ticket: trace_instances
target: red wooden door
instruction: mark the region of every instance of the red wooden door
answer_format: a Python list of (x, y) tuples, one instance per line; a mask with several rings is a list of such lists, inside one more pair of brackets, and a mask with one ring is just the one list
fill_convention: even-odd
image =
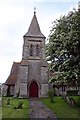
[(29, 91), (29, 97), (38, 97), (38, 87), (37, 83), (33, 81), (30, 86)]

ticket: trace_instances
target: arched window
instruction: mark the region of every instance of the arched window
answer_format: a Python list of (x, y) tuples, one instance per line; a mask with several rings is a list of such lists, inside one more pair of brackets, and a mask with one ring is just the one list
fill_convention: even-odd
[(29, 52), (30, 56), (33, 56), (33, 45), (31, 43), (30, 48), (30, 54)]
[(39, 56), (39, 45), (36, 45), (36, 56)]

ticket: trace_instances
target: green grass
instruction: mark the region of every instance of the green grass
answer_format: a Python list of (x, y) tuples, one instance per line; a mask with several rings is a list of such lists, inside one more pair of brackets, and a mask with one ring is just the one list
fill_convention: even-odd
[(71, 96), (71, 98), (73, 98), (77, 104), (80, 104), (80, 96)]
[[(2, 118), (28, 118), (29, 116), (28, 115), (29, 101), (27, 99), (23, 99), (11, 98), (10, 96), (10, 103), (9, 107), (7, 104), (7, 100), (9, 97), (7, 98), (8, 97), (3, 97), (3, 101), (2, 110)], [(22, 109), (13, 109), (20, 103), (18, 102), (23, 102), (23, 104)]]
[[(2, 116), (2, 108), (1, 101), (0, 102), (0, 120), (1, 120)], [(1, 100), (1, 96), (0, 99)]]
[(2, 116), (2, 109), (0, 105), (0, 120), (1, 120)]
[[(62, 117), (63, 119), (62, 120), (64, 119), (65, 120), (65, 118), (68, 118), (68, 120), (71, 120), (71, 118), (74, 118), (75, 120), (79, 118), (79, 111), (78, 107), (73, 107), (68, 104), (64, 101), (62, 97), (54, 97), (54, 103), (52, 103), (51, 104), (50, 99), (42, 99), (43, 103), (44, 103), (53, 111), (57, 118), (61, 120)], [(76, 100), (79, 98), (75, 97)]]
[[(9, 97), (7, 98), (8, 97), (3, 97), (2, 114), (3, 112), (2, 117), (3, 118), (29, 118), (29, 103), (28, 99), (19, 99), (10, 97), (10, 105), (8, 106), (7, 104), (7, 100)], [(43, 102), (44, 103), (54, 112), (58, 119), (59, 118), (61, 120), (65, 120), (65, 118), (70, 118), (70, 119), (67, 120), (71, 120), (72, 117), (73, 118), (76, 120), (75, 118), (78, 118), (79, 116), (79, 111), (78, 107), (73, 107), (68, 104), (64, 101), (62, 97), (54, 97), (54, 103), (52, 103), (51, 104), (50, 99), (41, 99)], [(14, 107), (15, 107), (20, 103), (18, 102), (23, 102), (23, 108), (21, 109), (14, 109)], [(74, 99), (77, 103), (79, 98), (80, 97), (74, 96), (73, 96)], [(64, 119), (61, 119), (62, 118)]]

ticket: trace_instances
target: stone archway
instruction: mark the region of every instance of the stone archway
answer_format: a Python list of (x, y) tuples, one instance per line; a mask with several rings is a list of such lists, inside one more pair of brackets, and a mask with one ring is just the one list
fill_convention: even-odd
[(37, 82), (34, 81), (30, 84), (29, 89), (29, 97), (38, 97), (38, 90), (39, 90)]

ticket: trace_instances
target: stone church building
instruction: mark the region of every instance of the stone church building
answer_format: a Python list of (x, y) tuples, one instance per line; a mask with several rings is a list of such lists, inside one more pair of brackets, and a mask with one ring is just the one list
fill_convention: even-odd
[(24, 42), (23, 45), (22, 59), (21, 62), (14, 62), (12, 66), (12, 68), (10, 74), (8, 78), (4, 84), (4, 85), (6, 89), (3, 89), (3, 93), (6, 95), (12, 95), (16, 97), (24, 98), (35, 97), (47, 97), (49, 87), (48, 80), (48, 65), (45, 56), (45, 37), (41, 32), (37, 19), (36, 14), (36, 12), (35, 11), (30, 25), (28, 31), (23, 37)]

